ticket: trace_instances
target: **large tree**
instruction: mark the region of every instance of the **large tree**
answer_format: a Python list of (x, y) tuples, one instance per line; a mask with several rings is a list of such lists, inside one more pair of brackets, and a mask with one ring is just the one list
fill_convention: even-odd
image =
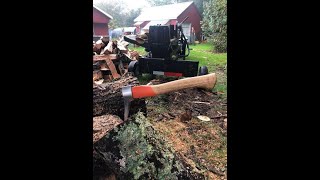
[(188, 2), (193, 1), (197, 7), (201, 16), (202, 16), (203, 10), (203, 0), (147, 0), (149, 4), (153, 5), (151, 6), (155, 6), (166, 5), (171, 4), (184, 2)]
[(177, 0), (175, 1), (179, 3), (184, 2), (188, 2), (193, 1), (196, 6), (198, 9), (201, 16), (202, 18), (203, 10), (203, 0)]
[(140, 13), (140, 9), (136, 9), (128, 10), (127, 4), (122, 0), (115, 1), (113, 0), (106, 0), (96, 4), (97, 6), (112, 16), (114, 18), (110, 21), (109, 26), (109, 28), (112, 29), (116, 28), (121, 27), (133, 26), (134, 22), (133, 21)]
[(227, 50), (227, 0), (205, 0), (204, 5), (203, 19), (202, 28), (204, 34), (213, 44), (216, 52), (226, 52)]
[(125, 16), (126, 16), (125, 21), (126, 26), (133, 26), (134, 22), (134, 19), (140, 15), (141, 11), (141, 9), (134, 9), (130, 10), (129, 12), (127, 12)]
[(176, 2), (176, 0), (147, 0), (148, 3), (152, 6), (158, 6), (172, 4)]

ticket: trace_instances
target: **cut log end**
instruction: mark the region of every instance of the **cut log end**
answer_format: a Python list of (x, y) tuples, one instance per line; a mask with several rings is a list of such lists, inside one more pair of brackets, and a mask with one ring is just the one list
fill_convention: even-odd
[[(130, 85), (131, 86), (135, 86), (139, 85), (139, 80), (128, 73), (116, 81), (108, 83), (104, 83), (100, 85), (93, 85), (93, 116), (99, 116), (107, 114), (110, 114), (118, 116), (122, 119), (124, 118), (124, 102), (121, 90), (122, 87)], [(134, 114), (140, 111), (146, 114), (146, 105), (144, 99), (134, 99), (130, 105), (129, 116)]]

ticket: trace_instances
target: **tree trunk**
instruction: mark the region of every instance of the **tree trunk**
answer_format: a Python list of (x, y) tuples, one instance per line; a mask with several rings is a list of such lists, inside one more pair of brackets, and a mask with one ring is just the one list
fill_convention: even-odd
[(93, 179), (96, 180), (105, 179), (111, 176), (117, 179), (184, 179), (204, 179), (203, 175), (190, 167), (184, 159), (174, 152), (161, 135), (156, 132), (148, 121), (143, 115), (142, 113), (138, 113), (132, 117), (132, 121), (125, 122), (109, 132), (108, 135), (101, 138), (93, 144)]
[[(93, 85), (93, 116), (98, 116), (108, 114), (119, 116), (122, 120), (124, 117), (124, 101), (122, 95), (121, 88), (128, 85), (135, 86), (139, 85), (139, 82), (136, 77), (131, 76), (130, 74), (125, 74), (121, 79), (117, 81), (106, 83), (104, 83), (100, 85)], [(139, 111), (143, 112), (145, 115), (146, 111), (146, 107), (145, 100), (143, 99), (136, 99), (131, 102), (130, 107), (129, 116), (134, 114), (138, 112)]]

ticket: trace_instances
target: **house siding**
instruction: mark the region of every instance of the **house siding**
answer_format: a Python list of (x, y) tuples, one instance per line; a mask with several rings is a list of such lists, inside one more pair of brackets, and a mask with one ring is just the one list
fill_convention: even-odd
[(94, 23), (93, 25), (94, 31), (94, 35), (103, 36), (107, 36), (109, 35), (108, 30), (108, 24), (102, 23)]
[(108, 36), (109, 34), (108, 24), (110, 20), (111, 19), (104, 14), (98, 10), (93, 7), (93, 26), (94, 36)]

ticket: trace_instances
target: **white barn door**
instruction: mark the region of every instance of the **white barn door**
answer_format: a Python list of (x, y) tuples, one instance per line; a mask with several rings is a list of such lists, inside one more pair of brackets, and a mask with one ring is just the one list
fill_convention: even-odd
[(183, 23), (182, 26), (183, 32), (186, 38), (188, 38), (188, 43), (190, 43), (191, 28), (191, 23)]

